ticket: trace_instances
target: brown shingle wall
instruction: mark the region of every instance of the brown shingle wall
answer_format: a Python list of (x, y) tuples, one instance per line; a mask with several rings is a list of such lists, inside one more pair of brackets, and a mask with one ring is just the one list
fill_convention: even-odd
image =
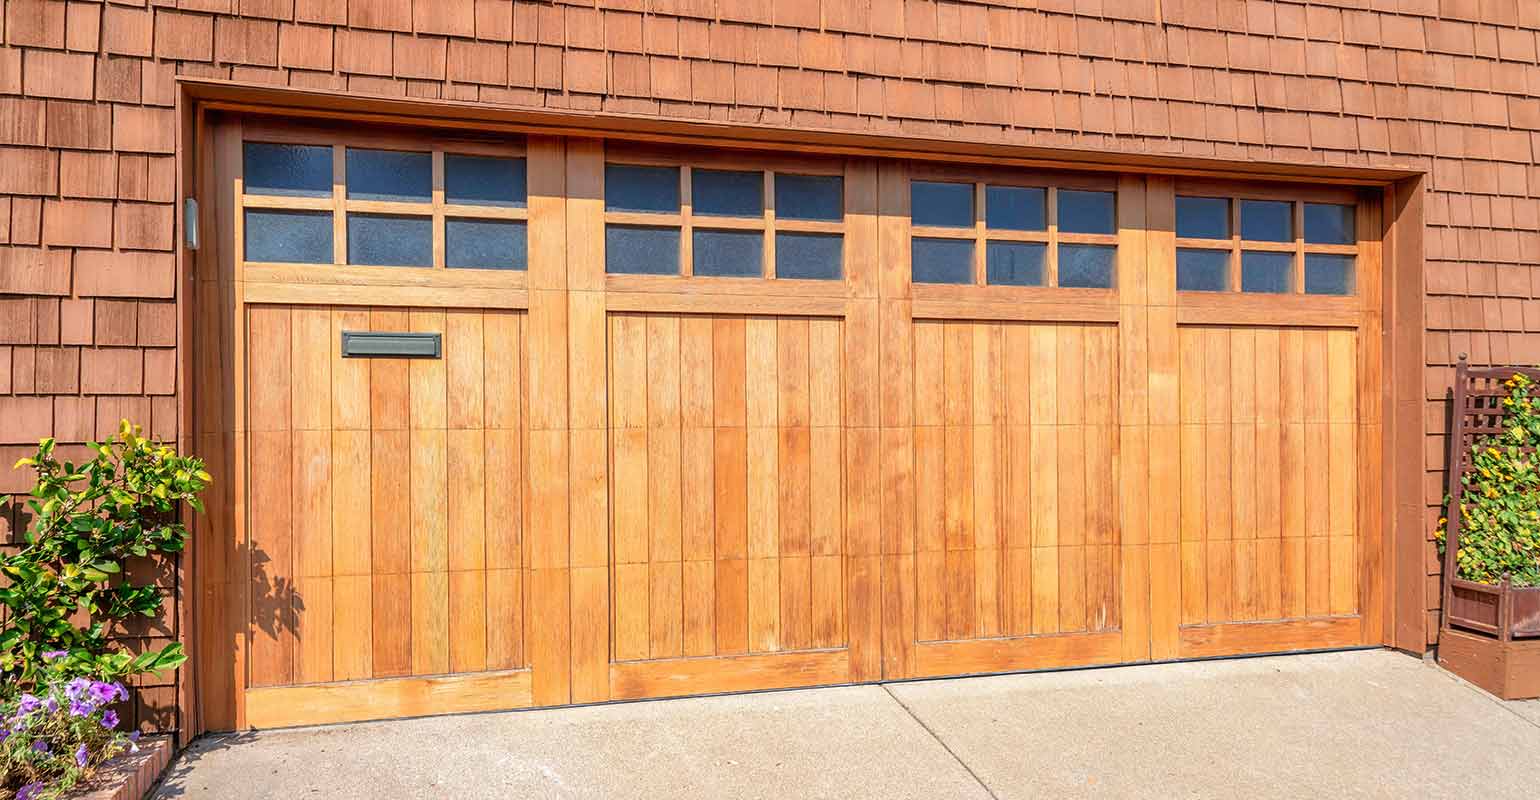
[[(917, 0), (601, 0), (571, 4), (502, 0), (5, 0), (0, 55), (0, 462), (12, 459), (42, 432), (76, 443), (128, 416), (162, 437), (175, 436), (174, 76), (180, 74), (367, 93), (885, 133), (896, 132), (1018, 144), (1322, 164), (1409, 167), (1427, 170), (1426, 498), (1431, 508), (1442, 493), (1446, 391), (1455, 354), (1466, 351), (1477, 365), (1540, 361), (1540, 175), (1533, 158), (1540, 128), (1539, 4), (1525, 0), (1162, 0), (1029, 0), (1022, 4)], [(1438, 604), (1432, 580), (1426, 606)], [(0, 490), (18, 488), (7, 473)]]

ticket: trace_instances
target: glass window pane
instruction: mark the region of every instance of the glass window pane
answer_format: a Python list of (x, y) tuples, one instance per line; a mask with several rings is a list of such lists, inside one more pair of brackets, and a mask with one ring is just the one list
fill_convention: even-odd
[(259, 209), (247, 209), (244, 214), (245, 248), (245, 260), (255, 262), (331, 264), (333, 260), (333, 220), (331, 212), (294, 211)]
[(356, 265), (409, 266), (432, 267), (432, 219), (428, 217), (350, 213), (347, 217), (348, 264)]
[(781, 232), (776, 234), (776, 274), (777, 278), (839, 280), (842, 276), (842, 253), (843, 237), (838, 234), (794, 233)]
[(1176, 236), (1184, 238), (1221, 239), (1230, 239), (1230, 201), (1224, 198), (1180, 197), (1176, 197)]
[(776, 216), (781, 219), (839, 221), (843, 219), (843, 180), (841, 176), (820, 176), (778, 174), (774, 175)]
[(1059, 248), (1058, 285), (1062, 287), (1110, 288), (1114, 285), (1116, 246), (1061, 244)]
[(1288, 293), (1292, 292), (1293, 268), (1293, 257), (1291, 253), (1248, 251), (1242, 253), (1242, 291), (1260, 293)]
[(692, 170), (692, 213), (704, 215), (759, 217), (763, 216), (764, 178), (763, 173), (743, 171)]
[(912, 280), (917, 283), (934, 283), (973, 284), (973, 254), (974, 242), (970, 240), (913, 237), (911, 242)]
[(1292, 203), (1284, 201), (1270, 201), (1242, 200), (1240, 213), (1241, 219), (1241, 238), (1247, 240), (1288, 242), (1294, 239), (1292, 212)]
[(740, 231), (695, 229), (692, 235), (693, 274), (705, 276), (758, 277), (763, 276), (763, 233), (758, 231)]
[(987, 228), (999, 230), (1039, 231), (1046, 229), (1046, 190), (1041, 188), (1031, 188), (1000, 186), (987, 186), (986, 191), (985, 213)]
[(1191, 248), (1178, 248), (1177, 253), (1177, 289), (1185, 291), (1226, 291), (1229, 287), (1229, 251)]
[(524, 207), (527, 203), (527, 180), (525, 159), (445, 154), (445, 197), (447, 203), (517, 207)]
[(605, 195), (606, 211), (632, 211), (666, 213), (678, 213), (680, 209), (680, 173), (678, 167), (607, 164), (605, 175)]
[(527, 230), (525, 222), (517, 221), (447, 218), (445, 222), (445, 266), (451, 268), (527, 270)]
[(1057, 191), (1057, 223), (1060, 231), (1075, 233), (1110, 234), (1116, 232), (1115, 208), (1115, 195), (1111, 192), (1068, 190)]
[(605, 230), (606, 262), (606, 271), (612, 273), (677, 275), (680, 271), (679, 247), (680, 243), (680, 232), (679, 228), (612, 225), (607, 225)]
[(986, 261), (987, 283), (997, 285), (1040, 286), (1044, 284), (1044, 267), (1047, 244), (1031, 242), (988, 241), (986, 245)]
[(316, 146), (249, 142), (244, 145), (243, 160), (243, 177), (244, 191), (249, 194), (296, 196), (331, 196), (333, 192), (332, 180), (333, 176), (332, 148), (328, 146)]
[(348, 148), (346, 154), (347, 195), (348, 199), (418, 202), (430, 202), (432, 185), (432, 159), (429, 153)]
[(1355, 257), (1347, 255), (1308, 253), (1305, 257), (1304, 291), (1308, 294), (1333, 295), (1347, 295), (1353, 293), (1355, 281)]
[(1351, 205), (1306, 203), (1303, 210), (1304, 238), (1307, 243), (1332, 244), (1352, 244), (1356, 242), (1355, 219), (1355, 207)]
[(972, 227), (974, 223), (973, 195), (975, 190), (972, 184), (911, 181), (911, 216), (913, 225), (953, 227)]

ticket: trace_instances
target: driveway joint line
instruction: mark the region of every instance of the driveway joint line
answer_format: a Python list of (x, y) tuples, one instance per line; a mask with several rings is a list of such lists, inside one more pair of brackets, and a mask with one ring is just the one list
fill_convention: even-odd
[(992, 789), (974, 770), (969, 764), (965, 761), (918, 715), (892, 691), (888, 683), (884, 682), (879, 684), (892, 700), (901, 708), (954, 759), (981, 788), (994, 800), (1000, 800), (999, 796)]

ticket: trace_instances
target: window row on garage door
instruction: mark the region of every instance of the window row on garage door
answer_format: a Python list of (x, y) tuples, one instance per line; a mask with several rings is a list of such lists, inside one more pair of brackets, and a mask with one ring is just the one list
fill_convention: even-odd
[(1381, 641), (1380, 512), (1373, 487), (1379, 474), (1379, 199), (1360, 189), (738, 150), (605, 140), (453, 134), (230, 117), (211, 125), (199, 187), (212, 236), (195, 272), (197, 444), (220, 473), (194, 575), (202, 605), (199, 698), (214, 729), (1356, 645)]

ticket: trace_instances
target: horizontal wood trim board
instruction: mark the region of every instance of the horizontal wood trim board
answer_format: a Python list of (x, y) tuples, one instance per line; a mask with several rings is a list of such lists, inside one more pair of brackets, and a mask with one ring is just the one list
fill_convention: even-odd
[(611, 698), (619, 700), (799, 687), (844, 683), (850, 680), (850, 654), (846, 649), (783, 653), (714, 658), (690, 658), (618, 663), (610, 665)]
[(247, 722), (250, 727), (260, 729), (363, 721), (377, 719), (524, 708), (532, 705), (531, 674), (529, 669), (471, 674), (384, 679), (282, 687), (256, 688), (246, 690)]
[(605, 309), (614, 312), (640, 312), (706, 314), (745, 314), (773, 316), (843, 317), (846, 313), (847, 301), (841, 298), (821, 297), (765, 296), (730, 294), (681, 294), (658, 292), (610, 292), (605, 295)]
[(1363, 643), (1361, 617), (1346, 617), (1273, 622), (1233, 623), (1181, 628), (1180, 658), (1194, 658), (1356, 646)]
[(1364, 314), (1356, 311), (1328, 309), (1318, 310), (1291, 310), (1285, 311), (1235, 307), (1187, 305), (1177, 308), (1177, 324), (1182, 325), (1242, 326), (1275, 326), (1309, 328), (1360, 328), (1364, 323)]
[(913, 300), (914, 319), (1046, 322), (1065, 322), (1116, 323), (1119, 319), (1119, 309), (1116, 305), (1071, 303), (1003, 303), (972, 300)]
[(1058, 668), (1072, 666), (1113, 664), (1121, 661), (1122, 633), (1115, 631), (1095, 633), (1052, 635), (1002, 639), (984, 639), (954, 642), (924, 643), (916, 647), (916, 677), (934, 677), (947, 675), (1004, 672)]
[(282, 114), (315, 119), (414, 125), (453, 129), (564, 136), (623, 135), (631, 140), (691, 146), (783, 150), (789, 143), (810, 154), (914, 158), (927, 161), (957, 161), (1050, 169), (1104, 171), (1138, 171), (1153, 174), (1214, 178), (1357, 185), (1386, 185), (1423, 173), (1412, 164), (1403, 169), (1325, 167), (1256, 160), (1244, 163), (1196, 157), (1115, 154), (1085, 150), (983, 144), (917, 136), (846, 133), (782, 125), (772, 128), (701, 121), (671, 122), (645, 116), (610, 113), (562, 112), (519, 106), (492, 107), (479, 103), (366, 97), (335, 91), (283, 88), (233, 81), (183, 76), (177, 79), (187, 96), (205, 109), (257, 114)]
[(272, 304), (479, 308), (496, 309), (527, 309), (529, 305), (529, 291), (522, 289), (500, 289), (476, 287), (374, 285), (364, 287), (353, 284), (278, 283), (246, 282), (244, 286), (244, 299), (246, 303)]

